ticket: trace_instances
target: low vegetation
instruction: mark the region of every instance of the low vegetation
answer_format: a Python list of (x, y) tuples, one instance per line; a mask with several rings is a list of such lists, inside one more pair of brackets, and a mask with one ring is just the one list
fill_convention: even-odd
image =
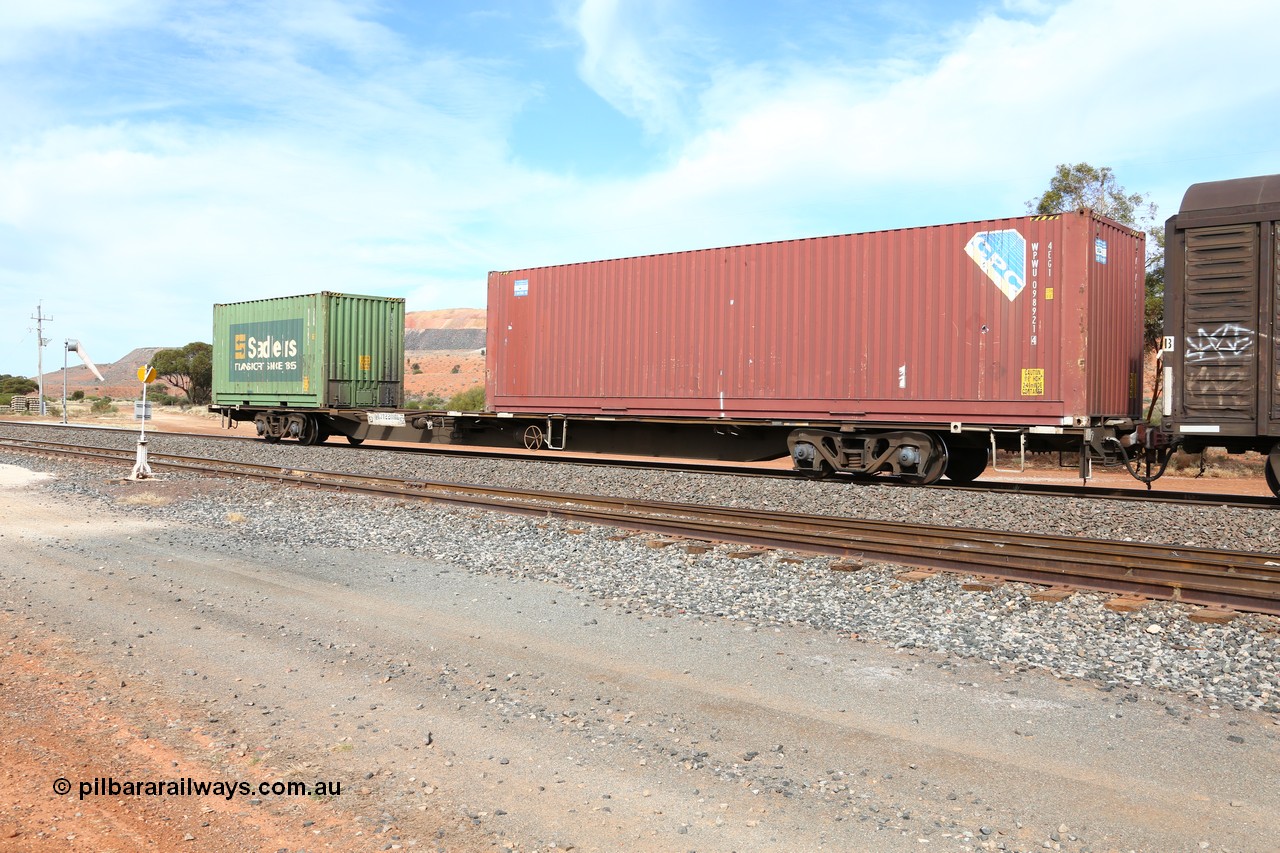
[(172, 499), (152, 492), (142, 492), (140, 493), (128, 495), (120, 499), (120, 503), (128, 505), (155, 507), (160, 507), (168, 505), (172, 503)]
[(485, 390), (483, 386), (478, 385), (454, 395), (446, 405), (447, 410), (468, 411), (485, 411)]
[(471, 388), (453, 395), (447, 400), (434, 391), (429, 392), (421, 398), (405, 401), (405, 408), (429, 411), (485, 411), (485, 394), (483, 385), (476, 385)]

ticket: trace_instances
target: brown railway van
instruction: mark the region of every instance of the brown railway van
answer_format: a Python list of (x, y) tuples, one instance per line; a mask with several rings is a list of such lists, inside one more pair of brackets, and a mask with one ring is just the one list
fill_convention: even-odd
[(1178, 213), (1168, 220), (1165, 297), (1165, 400), (1163, 426), (1193, 452), (1208, 447), (1270, 452), (1280, 436), (1280, 346), (1275, 337), (1280, 302), (1280, 174), (1195, 184), (1187, 190)]

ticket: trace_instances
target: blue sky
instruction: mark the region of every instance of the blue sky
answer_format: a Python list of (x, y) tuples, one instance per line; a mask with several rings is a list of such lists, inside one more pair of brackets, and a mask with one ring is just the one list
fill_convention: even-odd
[(79, 338), (96, 361), (113, 362), (135, 347), (210, 340), (211, 304), (326, 290), (405, 296), (410, 310), (484, 305), (488, 270), (1021, 214), (1062, 161), (1111, 166), (1128, 190), (1149, 193), (1163, 222), (1191, 182), (1280, 172), (1280, 80), (1272, 60), (1280, 3), (1002, 0), (987, 3), (794, 0), (480, 0), (451, 2), (347, 0), (41, 0), (0, 6), (0, 373), (35, 374), (35, 303), (48, 315), (46, 365), (61, 365), (63, 338)]

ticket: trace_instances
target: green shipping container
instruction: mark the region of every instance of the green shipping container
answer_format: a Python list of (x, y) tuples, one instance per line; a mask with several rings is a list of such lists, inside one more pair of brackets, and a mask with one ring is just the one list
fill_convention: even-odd
[(213, 402), (215, 406), (313, 408), (402, 407), (403, 399), (405, 308), (404, 299), (324, 292), (313, 294), (214, 305)]

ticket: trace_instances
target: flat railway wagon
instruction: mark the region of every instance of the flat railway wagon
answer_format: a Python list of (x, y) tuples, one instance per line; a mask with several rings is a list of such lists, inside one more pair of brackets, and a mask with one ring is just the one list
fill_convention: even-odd
[(403, 299), (327, 292), (215, 305), (212, 410), (221, 413), (228, 422), (252, 421), (261, 437), (272, 443), (289, 436), (305, 444), (315, 444), (342, 433), (353, 443), (362, 442), (370, 407), (397, 408), (403, 406), (403, 380), (405, 304)]
[(813, 473), (881, 474), (921, 483), (979, 476), (993, 448), (1083, 450), (1080, 459), (1117, 462), (1140, 414), (1145, 235), (1086, 210), (1076, 212), (806, 239), (490, 273), (488, 285), (487, 401), (494, 411), (521, 421), (537, 415), (544, 423), (524, 428), (530, 443), (599, 447), (668, 454), (752, 458), (790, 454), (797, 468)]
[(1266, 478), (1271, 490), (1280, 497), (1280, 340), (1276, 335), (1280, 311), (1280, 174), (1197, 184), (1188, 188), (1179, 210), (1166, 224), (1166, 254), (1163, 430), (1191, 453), (1212, 446), (1238, 453), (1253, 450), (1268, 455)]
[[(749, 460), (790, 456), (797, 469), (812, 474), (881, 475), (918, 483), (976, 478), (997, 449), (1078, 451), (1082, 477), (1094, 463), (1121, 464), (1146, 482), (1159, 476), (1176, 446), (1194, 452), (1213, 446), (1268, 454), (1266, 479), (1280, 497), (1280, 224), (1280, 175), (1194, 184), (1167, 225), (1162, 425), (1140, 421), (1145, 252), (1143, 235), (1089, 211), (815, 238), (497, 272), (488, 275), (487, 412), (418, 412), (402, 407), (403, 304), (371, 310), (373, 297), (322, 294), (215, 307), (214, 407), (229, 421), (251, 421), (269, 442), (288, 436), (309, 444), (340, 434), (353, 443), (374, 439)], [(298, 367), (279, 364), (276, 342), (289, 351), (298, 328)], [(267, 360), (267, 367), (236, 368), (245, 359)]]
[[(214, 408), (230, 421), (251, 421), (267, 441), (289, 436), (310, 444), (340, 433), (348, 438), (560, 449), (747, 460), (789, 457), (804, 472), (886, 476), (919, 483), (972, 480), (984, 470), (994, 449), (1079, 451), (1083, 476), (1095, 459), (1114, 464), (1125, 457), (1140, 410), (1144, 235), (1084, 209), (1075, 212), (776, 242), (490, 273), (488, 285), (487, 413), (401, 411), (394, 337), (371, 328), (395, 322), (394, 314), (332, 314), (332, 307), (370, 298), (328, 294), (216, 306)], [(315, 329), (295, 372), (245, 367), (243, 347), (254, 357), (271, 356), (250, 338), (261, 322), (288, 324), (288, 334)], [(340, 330), (323, 313), (356, 317)], [(287, 334), (273, 326), (261, 333), (282, 340)], [(372, 355), (367, 340), (390, 348)]]

